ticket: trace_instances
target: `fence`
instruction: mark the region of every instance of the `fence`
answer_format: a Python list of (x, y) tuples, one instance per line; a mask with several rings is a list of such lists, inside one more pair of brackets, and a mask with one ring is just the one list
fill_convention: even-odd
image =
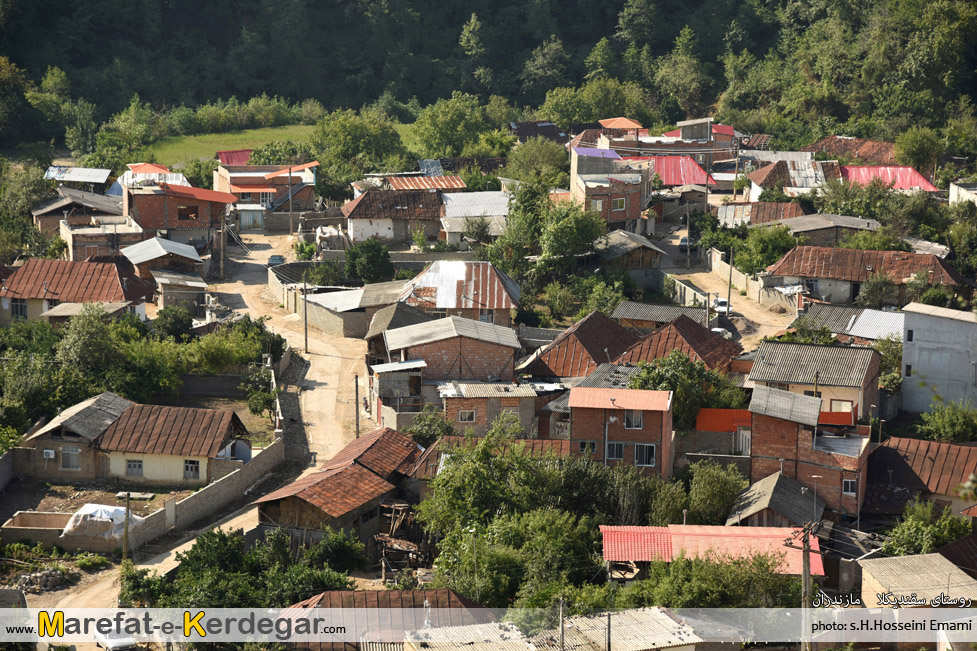
[[(735, 289), (746, 291), (747, 296), (752, 300), (765, 307), (780, 306), (789, 311), (797, 311), (796, 297), (788, 296), (768, 285), (764, 279), (770, 277), (764, 276), (753, 278), (733, 267), (732, 272), (732, 282)], [(706, 259), (712, 273), (724, 281), (730, 281), (730, 266), (725, 257), (725, 253), (714, 248), (710, 248), (706, 255)]]

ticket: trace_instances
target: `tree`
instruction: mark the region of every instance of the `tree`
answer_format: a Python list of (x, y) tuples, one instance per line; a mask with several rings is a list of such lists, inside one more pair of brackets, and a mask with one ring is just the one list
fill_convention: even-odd
[(212, 159), (193, 159), (183, 163), (180, 167), (180, 171), (191, 185), (195, 187), (208, 188), (213, 186), (213, 173), (219, 165), (219, 161)]
[(163, 306), (157, 313), (157, 317), (152, 321), (152, 334), (159, 339), (171, 339), (177, 342), (188, 341), (193, 335), (193, 319), (189, 311), (182, 305)]
[(547, 91), (563, 81), (566, 76), (569, 58), (562, 42), (556, 35), (551, 35), (548, 39), (534, 49), (524, 64), (520, 77), (522, 93), (527, 98), (535, 103), (542, 99)]
[(422, 447), (426, 448), (433, 444), (443, 437), (457, 434), (455, 429), (444, 416), (443, 412), (428, 403), (415, 417), (411, 424), (403, 428), (403, 433), (413, 438), (416, 443)]
[(710, 460), (706, 460), (691, 464), (689, 469), (692, 475), (689, 493), (689, 510), (692, 521), (699, 524), (716, 525), (724, 525), (740, 492), (750, 484), (740, 473), (734, 463), (724, 467)]
[(25, 94), (29, 89), (30, 85), (21, 69), (5, 56), (0, 56), (0, 147), (10, 147), (25, 139), (23, 135), (32, 133), (36, 135), (36, 131), (41, 121), (40, 117), (27, 101)]
[(889, 305), (895, 303), (897, 299), (897, 293), (895, 283), (885, 275), (881, 273), (875, 273), (862, 283), (859, 293), (855, 301), (856, 305), (867, 308), (878, 309), (885, 305)]
[(528, 181), (539, 179), (549, 187), (566, 187), (569, 182), (568, 172), (569, 164), (566, 150), (562, 144), (542, 137), (535, 137), (529, 139), (526, 143), (513, 150), (508, 159), (504, 173), (507, 177), (522, 181)]
[(95, 304), (89, 304), (84, 306), (80, 314), (70, 319), (67, 325), (63, 327), (63, 334), (57, 348), (56, 359), (65, 366), (78, 372), (92, 379), (101, 378), (106, 371), (122, 366), (124, 357), (116, 341), (111, 337), (110, 318), (100, 306)]
[(475, 96), (455, 90), (450, 99), (442, 99), (422, 110), (414, 124), (413, 130), (417, 141), (421, 143), (421, 154), (430, 157), (444, 157), (459, 156), (468, 144), (477, 142), (480, 134), (490, 129), (484, 110)]
[[(313, 129), (311, 137), (312, 152), (320, 163), (322, 176), (327, 184), (325, 188), (328, 195), (335, 198), (346, 196), (350, 182), (359, 178), (363, 173), (373, 171), (383, 165), (383, 161), (403, 153), (403, 146), (399, 135), (393, 123), (379, 112), (371, 111), (360, 113), (347, 109), (337, 109), (319, 120)], [(258, 155), (270, 157), (277, 152), (270, 151)]]
[(464, 225), (465, 225), (463, 234), (464, 238), (476, 243), (483, 244), (490, 242), (490, 225), (488, 219), (484, 216), (470, 216), (465, 217)]
[(655, 75), (656, 84), (667, 94), (674, 98), (687, 116), (698, 116), (705, 110), (710, 85), (710, 81), (694, 51), (696, 47), (694, 33), (686, 25), (676, 40), (674, 50), (662, 60)]
[(325, 260), (308, 268), (304, 274), (304, 278), (310, 285), (329, 286), (341, 285), (346, 278), (345, 268), (341, 266), (337, 262), (329, 260)]
[(977, 440), (977, 409), (968, 403), (961, 403), (945, 400), (940, 397), (935, 396), (930, 411), (921, 414), (922, 421), (918, 426), (917, 431), (922, 437), (943, 442), (965, 442)]
[(913, 126), (897, 136), (895, 142), (895, 154), (898, 161), (903, 164), (912, 166), (925, 175), (931, 173), (933, 167), (943, 151), (939, 134), (933, 129), (926, 127)]
[[(300, 143), (290, 140), (280, 140), (267, 143), (256, 148), (252, 151), (248, 165), (299, 165), (314, 161), (314, 156), (308, 143)], [(391, 149), (396, 150), (395, 146)]]
[(825, 326), (816, 326), (808, 317), (803, 317), (795, 321), (792, 328), (776, 339), (780, 341), (824, 345), (832, 345), (837, 341), (830, 329)]
[(387, 247), (374, 238), (370, 238), (347, 249), (345, 256), (346, 274), (348, 278), (360, 278), (366, 283), (371, 283), (384, 281), (392, 279), (395, 271)]
[(872, 347), (880, 353), (879, 386), (894, 393), (901, 389), (902, 373), (902, 360), (903, 346), (901, 334), (893, 333), (876, 341)]
[(688, 510), (689, 496), (681, 482), (673, 481), (667, 483), (663, 483), (652, 500), (649, 524), (653, 526), (663, 526), (681, 523), (683, 519), (683, 511)]
[(614, 77), (617, 67), (617, 61), (615, 52), (609, 40), (606, 37), (599, 40), (585, 60), (585, 65), (588, 71), (586, 76), (587, 80), (602, 77)]
[(839, 246), (843, 248), (865, 250), (892, 251), (912, 251), (912, 246), (887, 228), (884, 227), (875, 231), (864, 230), (849, 236)]
[(787, 227), (782, 226), (755, 228), (749, 229), (747, 237), (743, 243), (735, 248), (734, 259), (735, 266), (741, 271), (748, 274), (753, 274), (774, 263), (798, 244), (797, 238), (792, 235)]
[(578, 257), (593, 252), (606, 233), (606, 223), (600, 215), (590, 212), (585, 212), (581, 206), (574, 202), (564, 202), (555, 206), (546, 216), (541, 238), (541, 264), (551, 265), (557, 273), (569, 273), (578, 263)]
[(971, 532), (971, 524), (967, 519), (954, 516), (949, 505), (940, 513), (936, 511), (934, 504), (928, 502), (916, 501), (907, 505), (900, 521), (890, 530), (882, 548), (884, 554), (894, 556), (926, 554), (967, 535)]

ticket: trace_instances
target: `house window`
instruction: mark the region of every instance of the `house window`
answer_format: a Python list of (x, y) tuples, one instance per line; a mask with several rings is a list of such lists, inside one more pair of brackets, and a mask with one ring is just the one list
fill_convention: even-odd
[(476, 410), (459, 410), (458, 415), (458, 422), (463, 423), (474, 423), (476, 419)]
[(11, 299), (11, 313), (13, 318), (20, 318), (27, 319), (27, 303), (26, 299)]
[(596, 443), (593, 441), (579, 441), (579, 452), (581, 455), (594, 454), (596, 451)]
[(607, 445), (607, 460), (622, 460), (624, 455), (624, 443), (619, 443), (609, 442)]
[(274, 193), (268, 192), (260, 192), (260, 202), (263, 204), (271, 203)]
[(436, 318), (445, 318), (447, 315), (445, 309), (432, 309), (427, 312), (431, 314)]
[(641, 429), (643, 426), (643, 412), (638, 410), (624, 410), (624, 425), (625, 429)]
[(76, 470), (80, 469), (80, 447), (76, 446), (61, 446), (61, 468), (67, 470)]
[(830, 403), (832, 412), (849, 412), (853, 411), (854, 405), (853, 401), (832, 399)]
[(126, 459), (126, 476), (135, 477), (143, 477), (143, 461), (140, 459)]
[(913, 342), (914, 338), (914, 332), (912, 329), (908, 329), (910, 330), (907, 330), (906, 339), (907, 342)]
[(252, 193), (248, 192), (244, 192), (240, 194), (239, 200), (243, 203), (252, 203)]
[(626, 198), (613, 198), (612, 201), (612, 211), (620, 211), (625, 210), (626, 206)]
[(787, 383), (768, 382), (767, 385), (772, 388), (787, 391), (789, 390), (789, 384)]
[(184, 460), (184, 479), (191, 480), (196, 480), (200, 478), (200, 468), (198, 460)]
[(804, 282), (805, 289), (812, 295), (818, 295), (818, 279), (805, 279)]
[(635, 465), (638, 466), (650, 467), (656, 465), (656, 445), (652, 444), (635, 444)]
[(179, 206), (177, 210), (177, 215), (179, 220), (197, 220), (198, 216), (198, 206)]
[(590, 211), (595, 212), (602, 212), (603, 200), (591, 200), (590, 205)]
[(494, 324), (494, 310), (488, 309), (479, 309), (479, 321), (485, 323)]
[(842, 492), (847, 495), (855, 495), (857, 491), (857, 481), (854, 479), (844, 479)]
[(804, 393), (805, 396), (820, 398), (822, 397), (821, 391), (805, 390)]
[(907, 377), (912, 377), (912, 365), (910, 364), (906, 364), (905, 367), (905, 371), (904, 376)]
[(87, 258), (99, 255), (100, 247), (97, 245), (91, 246), (93, 245), (86, 245), (84, 248), (84, 257)]

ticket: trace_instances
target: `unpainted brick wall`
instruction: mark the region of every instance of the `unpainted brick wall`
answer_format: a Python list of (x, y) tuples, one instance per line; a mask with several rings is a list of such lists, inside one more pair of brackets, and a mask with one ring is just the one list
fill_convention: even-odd
[(453, 338), (412, 347), (408, 349), (408, 359), (423, 359), (427, 364), (424, 374), (425, 379), (444, 380), (511, 381), (514, 375), (514, 367), (516, 350), (510, 347), (462, 337)]

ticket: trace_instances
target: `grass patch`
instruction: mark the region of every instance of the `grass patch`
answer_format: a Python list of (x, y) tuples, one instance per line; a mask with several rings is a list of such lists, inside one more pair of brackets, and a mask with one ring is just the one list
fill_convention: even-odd
[(144, 152), (148, 155), (153, 155), (160, 164), (172, 165), (194, 159), (213, 158), (218, 150), (253, 149), (269, 142), (281, 140), (306, 141), (310, 137), (313, 127), (309, 125), (291, 125), (287, 126), (263, 128), (229, 132), (165, 138), (145, 148)]

